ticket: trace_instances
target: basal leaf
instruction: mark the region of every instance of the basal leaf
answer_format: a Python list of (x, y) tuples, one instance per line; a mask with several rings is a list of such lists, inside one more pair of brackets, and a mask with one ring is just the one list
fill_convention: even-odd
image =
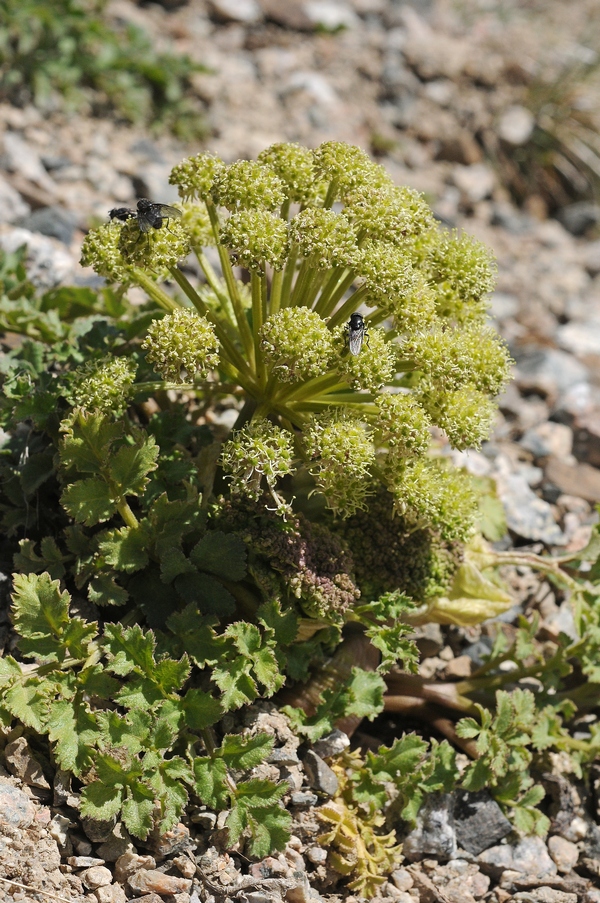
[(15, 682), (6, 692), (4, 699), (4, 704), (15, 718), (22, 722), (22, 724), (33, 729), (37, 734), (45, 734), (49, 708), (51, 688), (47, 682), (43, 682), (32, 678), (28, 683)]
[(93, 526), (109, 519), (117, 511), (116, 502), (108, 484), (101, 477), (93, 477), (77, 481), (66, 488), (61, 497), (61, 502), (68, 514), (78, 522), (88, 526)]
[(226, 735), (223, 739), (221, 747), (215, 753), (223, 758), (229, 767), (235, 770), (245, 770), (255, 767), (266, 759), (273, 749), (274, 738), (268, 734), (262, 733), (252, 737), (244, 737), (238, 734)]
[(221, 810), (229, 807), (230, 800), (231, 786), (228, 780), (227, 767), (223, 759), (206, 757), (196, 757), (193, 761), (193, 768), (195, 783), (195, 791), (203, 804), (213, 809)]
[(280, 600), (274, 598), (258, 607), (257, 619), (263, 626), (272, 631), (275, 646), (278, 650), (293, 643), (297, 636), (298, 631), (299, 619), (295, 611), (291, 608), (282, 612)]
[(70, 424), (65, 422), (64, 437), (60, 446), (61, 465), (66, 468), (73, 467), (81, 473), (98, 474), (103, 466), (108, 462), (109, 454), (112, 444), (123, 435), (123, 423), (110, 421), (106, 416), (100, 413), (87, 413), (80, 411), (72, 418)]
[(155, 806), (153, 789), (146, 786), (141, 782), (135, 782), (129, 789), (129, 796), (124, 801), (122, 807), (122, 818), (126, 828), (133, 835), (143, 840), (146, 839), (153, 827), (153, 815)]
[(101, 781), (94, 781), (82, 789), (80, 800), (80, 811), (82, 816), (92, 818), (96, 820), (107, 820), (117, 815), (121, 811), (122, 795), (122, 788), (115, 786), (109, 786)]
[(183, 611), (174, 613), (167, 619), (167, 625), (181, 641), (186, 652), (200, 669), (208, 665), (215, 665), (222, 656), (225, 641), (216, 635), (213, 625), (217, 620), (200, 614), (195, 606), (191, 603)]
[(192, 604), (198, 607), (202, 613), (208, 615), (215, 614), (221, 617), (226, 617), (235, 611), (235, 600), (231, 593), (215, 578), (205, 573), (192, 572), (182, 574), (175, 579), (174, 584), (180, 597), (185, 604)]
[(242, 580), (246, 574), (246, 547), (244, 541), (234, 534), (226, 534), (219, 531), (208, 531), (191, 551), (190, 558), (200, 571), (206, 571), (222, 578), (233, 581)]
[(54, 751), (55, 759), (63, 770), (70, 771), (77, 775), (81, 775), (83, 771), (89, 768), (93, 760), (93, 745), (99, 734), (93, 713), (79, 700), (72, 701), (62, 700), (55, 700), (51, 707), (48, 722), (49, 739), (55, 744)]
[(148, 562), (148, 556), (147, 547), (149, 538), (147, 532), (142, 525), (135, 527), (125, 527), (104, 531), (98, 539), (98, 551), (108, 565), (118, 570), (130, 573), (137, 571), (146, 566)]
[(92, 578), (88, 585), (88, 597), (90, 601), (99, 606), (106, 606), (110, 605), (119, 607), (125, 604), (129, 597), (129, 593), (117, 583), (115, 577), (111, 574), (103, 573)]
[(222, 666), (215, 667), (212, 674), (212, 678), (223, 694), (221, 702), (225, 711), (230, 711), (253, 701), (258, 695), (256, 684), (250, 674), (251, 662), (241, 656)]
[(151, 678), (155, 667), (154, 655), (155, 641), (152, 631), (143, 632), (139, 625), (126, 628), (119, 624), (106, 624), (103, 646), (109, 657), (109, 663), (107, 667), (116, 674), (125, 676), (135, 669), (140, 673)]
[(147, 436), (134, 445), (123, 445), (111, 459), (110, 466), (110, 476), (121, 495), (133, 495), (137, 496), (142, 494), (148, 482), (148, 474), (155, 469), (159, 450), (153, 436)]
[(189, 728), (193, 730), (203, 730), (215, 723), (220, 719), (223, 713), (222, 707), (220, 701), (209, 694), (199, 689), (193, 688), (187, 691), (183, 699), (183, 710), (185, 721)]

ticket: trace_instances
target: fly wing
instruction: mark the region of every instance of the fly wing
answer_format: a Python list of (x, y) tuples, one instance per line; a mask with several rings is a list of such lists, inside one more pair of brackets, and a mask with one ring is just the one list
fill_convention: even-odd
[(349, 352), (354, 355), (358, 355), (362, 347), (364, 335), (364, 330), (350, 330), (348, 340)]
[(157, 208), (157, 212), (164, 218), (180, 218), (182, 215), (182, 211), (174, 207), (167, 205), (160, 204), (156, 204), (154, 208)]
[(145, 213), (138, 212), (137, 217), (138, 224), (140, 231), (145, 234), (148, 233), (153, 226), (153, 223)]

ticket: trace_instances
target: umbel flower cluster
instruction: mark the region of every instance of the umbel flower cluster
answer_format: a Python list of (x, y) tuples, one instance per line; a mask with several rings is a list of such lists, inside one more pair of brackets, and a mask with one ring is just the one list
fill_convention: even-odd
[[(274, 144), (253, 161), (241, 160), (228, 165), (207, 152), (188, 158), (174, 168), (169, 181), (180, 190), (182, 218), (140, 237), (135, 219), (108, 223), (87, 237), (81, 261), (111, 280), (140, 286), (165, 309), (165, 317), (151, 325), (144, 343), (148, 361), (169, 385), (200, 389), (207, 379), (228, 394), (234, 389), (245, 396), (245, 404), (220, 458), (233, 492), (257, 500), (267, 490), (279, 510), (288, 510), (297, 482), (309, 483), (333, 513), (345, 519), (356, 515), (384, 490), (408, 532), (433, 526), (446, 542), (465, 539), (472, 527), (474, 500), (466, 477), (430, 452), (432, 427), (440, 428), (456, 450), (477, 447), (490, 433), (497, 396), (507, 380), (510, 356), (487, 318), (487, 298), (494, 284), (495, 270), (490, 252), (471, 236), (440, 227), (420, 193), (394, 184), (384, 169), (357, 147), (328, 141), (313, 151), (291, 143)], [(347, 325), (353, 312), (364, 316), (365, 332), (360, 350), (349, 347)], [(204, 280), (193, 286), (180, 264), (191, 249), (199, 264)], [(174, 280), (183, 294), (176, 298), (159, 284), (165, 277)]]

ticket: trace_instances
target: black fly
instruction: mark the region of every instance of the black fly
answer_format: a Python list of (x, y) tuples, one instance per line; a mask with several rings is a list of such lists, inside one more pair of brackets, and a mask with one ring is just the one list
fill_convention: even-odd
[(153, 202), (147, 199), (143, 198), (137, 202), (137, 210), (124, 207), (111, 209), (108, 214), (111, 219), (117, 219), (124, 222), (132, 218), (136, 218), (139, 226), (140, 232), (145, 234), (149, 232), (151, 228), (159, 229), (172, 218), (181, 218), (182, 212), (176, 208), (168, 205)]
[(358, 355), (362, 347), (365, 337), (368, 343), (368, 330), (363, 317), (360, 313), (353, 313), (346, 327), (348, 339), (349, 352), (354, 355)]

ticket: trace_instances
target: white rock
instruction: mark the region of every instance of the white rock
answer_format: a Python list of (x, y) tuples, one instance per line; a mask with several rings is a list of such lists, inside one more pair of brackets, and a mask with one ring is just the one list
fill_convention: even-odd
[(496, 184), (496, 178), (494, 172), (487, 164), (481, 163), (477, 163), (467, 166), (461, 165), (457, 165), (452, 172), (453, 181), (457, 188), (473, 203), (480, 201), (490, 196)]
[(349, 7), (342, 3), (338, 3), (333, 0), (309, 0), (304, 4), (304, 9), (309, 19), (314, 23), (329, 30), (335, 30), (342, 27), (349, 28), (354, 27), (359, 24), (359, 20), (355, 13)]
[(523, 144), (528, 140), (532, 133), (535, 125), (535, 119), (532, 113), (526, 108), (520, 105), (515, 105), (508, 108), (502, 115), (498, 124), (498, 136), (511, 145), (518, 146)]
[(217, 16), (226, 20), (248, 24), (256, 23), (262, 19), (262, 12), (257, 0), (211, 0), (210, 5), (213, 11)]
[(74, 262), (70, 255), (61, 247), (58, 241), (22, 228), (13, 228), (0, 234), (0, 248), (9, 254), (26, 244), (28, 250), (27, 263), (28, 276), (35, 285), (44, 288), (52, 288), (72, 277), (74, 269)]
[(30, 207), (7, 180), (0, 176), (0, 222), (5, 223), (12, 223), (25, 216), (30, 212)]

